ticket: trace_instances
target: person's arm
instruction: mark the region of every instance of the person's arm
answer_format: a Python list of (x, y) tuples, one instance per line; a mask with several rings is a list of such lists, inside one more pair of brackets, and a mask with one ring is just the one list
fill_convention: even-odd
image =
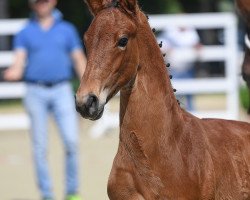
[(23, 75), (26, 59), (26, 51), (23, 49), (18, 49), (15, 51), (14, 60), (14, 64), (13, 62), (12, 66), (5, 70), (3, 76), (5, 80), (10, 81), (17, 81), (21, 79)]
[(71, 55), (72, 57), (73, 62), (75, 70), (79, 79), (80, 81), (85, 71), (86, 66), (87, 62), (86, 56), (85, 55), (82, 50), (83, 49), (77, 49), (73, 51)]

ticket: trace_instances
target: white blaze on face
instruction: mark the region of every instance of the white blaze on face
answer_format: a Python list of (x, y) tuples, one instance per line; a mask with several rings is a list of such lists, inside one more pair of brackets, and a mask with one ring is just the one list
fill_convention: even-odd
[(107, 88), (103, 90), (102, 90), (99, 97), (99, 101), (100, 105), (104, 105), (105, 104), (109, 93), (109, 89)]

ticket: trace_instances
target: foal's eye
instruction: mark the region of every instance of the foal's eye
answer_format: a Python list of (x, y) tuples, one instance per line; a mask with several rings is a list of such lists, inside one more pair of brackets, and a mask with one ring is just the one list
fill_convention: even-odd
[(124, 37), (120, 39), (118, 43), (118, 46), (122, 48), (126, 47), (126, 46), (128, 42), (128, 38), (126, 37)]

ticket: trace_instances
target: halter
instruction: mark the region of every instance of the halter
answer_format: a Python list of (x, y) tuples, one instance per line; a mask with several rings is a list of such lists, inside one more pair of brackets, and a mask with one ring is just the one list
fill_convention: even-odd
[(249, 35), (247, 34), (245, 34), (245, 44), (248, 49), (250, 49), (250, 42)]

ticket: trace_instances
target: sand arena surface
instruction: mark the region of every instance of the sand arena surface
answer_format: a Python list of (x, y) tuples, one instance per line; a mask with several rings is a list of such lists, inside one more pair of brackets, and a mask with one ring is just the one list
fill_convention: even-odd
[[(11, 132), (1, 132), (0, 137), (0, 200), (39, 200), (40, 197), (35, 184), (35, 179), (32, 159), (31, 146), (29, 135), (27, 131), (15, 131)], [(103, 200), (108, 199), (106, 192), (107, 179), (112, 165), (112, 161), (116, 153), (118, 142), (118, 130), (111, 130), (109, 134), (100, 139), (91, 139), (87, 133), (89, 122), (84, 120), (81, 124), (82, 130), (80, 136), (80, 180), (81, 184), (80, 193), (85, 199), (92, 200)], [(49, 147), (49, 161), (51, 172), (53, 179), (55, 195), (57, 200), (63, 200), (64, 182), (64, 164), (64, 154), (61, 147), (61, 141), (53, 124), (50, 126)]]

